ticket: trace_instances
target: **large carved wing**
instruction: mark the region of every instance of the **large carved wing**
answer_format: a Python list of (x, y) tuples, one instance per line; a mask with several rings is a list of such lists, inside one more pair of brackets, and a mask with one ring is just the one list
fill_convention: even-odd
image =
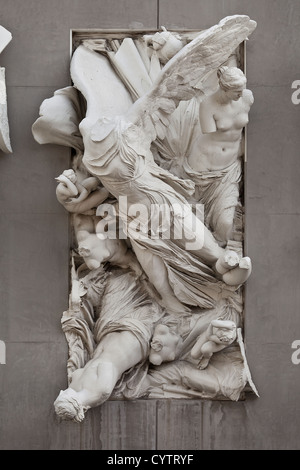
[(245, 15), (235, 15), (222, 19), (220, 23), (204, 31), (179, 51), (164, 67), (150, 90), (133, 104), (126, 116), (130, 121), (143, 126), (153, 142), (156, 137), (163, 139), (170, 122), (169, 118), (181, 101), (191, 100), (196, 94), (203, 93), (202, 86), (209, 76), (224, 63), (235, 50), (256, 28), (256, 22)]

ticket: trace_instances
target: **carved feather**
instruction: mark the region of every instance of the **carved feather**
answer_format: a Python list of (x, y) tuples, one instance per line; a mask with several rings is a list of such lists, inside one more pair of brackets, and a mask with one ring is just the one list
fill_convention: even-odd
[(143, 127), (153, 140), (157, 137), (163, 139), (169, 124), (169, 118), (180, 102), (189, 100), (197, 94), (202, 93), (201, 86), (208, 77), (212, 73), (222, 65), (242, 42), (256, 29), (256, 22), (245, 15), (235, 15), (222, 19), (220, 23), (204, 31), (179, 51), (164, 67), (149, 92), (135, 102), (127, 114), (129, 120)]

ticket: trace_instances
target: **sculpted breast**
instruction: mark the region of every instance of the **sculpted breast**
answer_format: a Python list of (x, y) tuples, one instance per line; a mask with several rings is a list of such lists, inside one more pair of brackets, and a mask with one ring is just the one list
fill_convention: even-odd
[(225, 132), (230, 131), (234, 129), (241, 130), (248, 122), (249, 121), (247, 113), (240, 113), (230, 118), (228, 117), (220, 118), (220, 119), (216, 121), (216, 124), (218, 131)]

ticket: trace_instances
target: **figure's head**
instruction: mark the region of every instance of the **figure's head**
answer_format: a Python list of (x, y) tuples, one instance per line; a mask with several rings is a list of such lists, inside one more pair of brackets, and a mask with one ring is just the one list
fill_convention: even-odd
[[(98, 269), (102, 263), (106, 261), (109, 257), (110, 253), (107, 248), (107, 244), (105, 240), (101, 240), (96, 234), (92, 233), (84, 232), (80, 232), (77, 237), (78, 239), (78, 251), (79, 255), (83, 258), (87, 266), (90, 270), (94, 269)], [(81, 235), (84, 234), (84, 236)]]
[(54, 406), (56, 414), (61, 418), (65, 420), (72, 420), (75, 422), (80, 423), (85, 417), (84, 413), (90, 408), (88, 406), (84, 406), (80, 403), (78, 395), (76, 391), (69, 387), (68, 389), (60, 391), (59, 395), (55, 401)]
[(155, 329), (150, 346), (150, 350), (149, 359), (150, 363), (155, 365), (159, 365), (163, 362), (169, 362), (174, 360), (176, 356), (177, 349), (179, 345), (182, 341), (181, 337), (175, 333), (171, 331), (169, 327), (165, 325), (158, 325)]
[(157, 55), (162, 63), (164, 64), (168, 61), (184, 46), (183, 42), (178, 34), (172, 33), (167, 31), (165, 27), (162, 27), (163, 32), (158, 32), (151, 36), (145, 35), (146, 43), (156, 51)]
[(246, 87), (247, 80), (242, 70), (236, 67), (231, 67), (223, 66), (218, 69), (217, 74), (219, 82), (220, 89), (224, 91), (231, 100), (236, 101), (242, 96), (243, 91)]

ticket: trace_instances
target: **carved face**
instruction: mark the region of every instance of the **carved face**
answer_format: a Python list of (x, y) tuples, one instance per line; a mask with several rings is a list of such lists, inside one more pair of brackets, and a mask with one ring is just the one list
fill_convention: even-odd
[(165, 325), (158, 325), (155, 329), (151, 344), (149, 359), (150, 362), (155, 365), (159, 365), (163, 362), (167, 362), (175, 360), (177, 346), (180, 340), (180, 337), (174, 333)]
[(102, 263), (109, 258), (110, 254), (109, 250), (107, 248), (107, 244), (106, 240), (102, 240), (98, 238), (96, 234), (88, 234), (84, 240), (79, 244), (78, 248), (78, 252), (83, 258), (85, 262), (89, 269), (95, 269), (99, 268)]

